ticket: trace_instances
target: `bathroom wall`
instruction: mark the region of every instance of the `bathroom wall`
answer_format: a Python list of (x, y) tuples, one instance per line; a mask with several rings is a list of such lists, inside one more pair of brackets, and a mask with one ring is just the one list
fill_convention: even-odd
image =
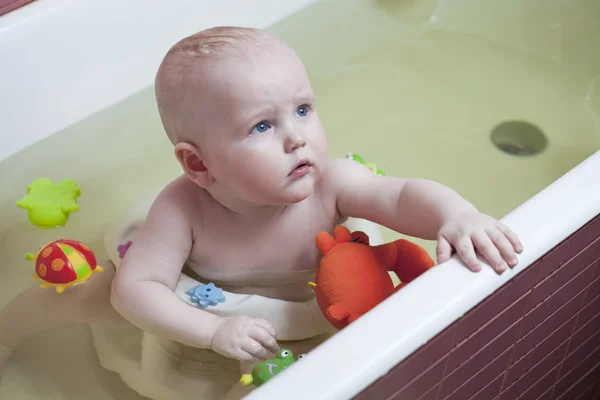
[(379, 399), (412, 400), (500, 400), (531, 399), (592, 400), (600, 397), (600, 214), (598, 216), (534, 263), (441, 333), (358, 395), (356, 400)]

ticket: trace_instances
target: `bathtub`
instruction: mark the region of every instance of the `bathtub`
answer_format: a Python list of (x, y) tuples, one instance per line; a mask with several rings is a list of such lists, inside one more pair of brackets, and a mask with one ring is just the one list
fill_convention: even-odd
[[(310, 353), (308, 357), (247, 397), (251, 399), (485, 399), (592, 399), (597, 394), (600, 371), (599, 305), (600, 279), (600, 85), (600, 36), (600, 8), (591, 2), (535, 2), (478, 0), (298, 0), (294, 2), (221, 0), (218, 7), (209, 1), (173, 0), (99, 1), (38, 0), (0, 17), (0, 256), (0, 307), (31, 283), (30, 266), (22, 255), (51, 240), (66, 236), (88, 243), (104, 258), (102, 238), (109, 222), (139, 198), (158, 189), (180, 172), (155, 110), (152, 83), (158, 63), (170, 45), (183, 36), (215, 24), (238, 24), (269, 28), (293, 46), (305, 62), (317, 96), (319, 112), (328, 133), (332, 157), (355, 151), (390, 175), (430, 177), (454, 188), (485, 212), (505, 221), (521, 236), (526, 248), (516, 268), (499, 276), (486, 267), (479, 275), (468, 272), (455, 258), (433, 269)], [(33, 339), (21, 347), (6, 370), (0, 388), (0, 398), (36, 399), (41, 398), (142, 399), (97, 363), (88, 327), (76, 326)], [(39, 177), (78, 180), (82, 189), (79, 211), (59, 230), (40, 230), (27, 223), (25, 212), (13, 204), (25, 194), (27, 184)], [(394, 240), (400, 235), (383, 228), (384, 240)], [(433, 254), (436, 244), (415, 239)]]

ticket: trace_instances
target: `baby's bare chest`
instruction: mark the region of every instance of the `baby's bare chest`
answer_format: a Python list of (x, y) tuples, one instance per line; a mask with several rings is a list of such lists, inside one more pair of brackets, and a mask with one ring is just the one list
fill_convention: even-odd
[(250, 225), (235, 223), (236, 221), (212, 219), (205, 220), (202, 233), (194, 242), (189, 263), (199, 269), (225, 273), (241, 271), (293, 271), (313, 269), (317, 266), (320, 256), (315, 244), (316, 235), (321, 231), (331, 232), (336, 222), (336, 215), (330, 215), (321, 209), (314, 207), (304, 209), (280, 218)]

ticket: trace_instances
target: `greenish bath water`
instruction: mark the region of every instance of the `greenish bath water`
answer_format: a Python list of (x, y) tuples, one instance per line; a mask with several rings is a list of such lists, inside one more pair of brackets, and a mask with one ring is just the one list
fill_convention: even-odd
[[(458, 11), (442, 7), (443, 2), (415, 1), (402, 10), (389, 2), (349, 0), (342, 5), (342, 1), (323, 1), (272, 29), (289, 42), (306, 62), (317, 96), (316, 106), (328, 134), (331, 157), (355, 151), (390, 175), (433, 179), (450, 186), (487, 213), (499, 219), (600, 148), (600, 89), (593, 83), (600, 72), (600, 56), (590, 55), (572, 43), (594, 43), (600, 29), (587, 23), (584, 12), (569, 10), (558, 16), (562, 22), (560, 39), (554, 30), (541, 35), (549, 21), (499, 22), (493, 27), (480, 20), (499, 16), (468, 7), (467, 1), (457, 3)], [(64, 237), (82, 240), (90, 245), (103, 258), (102, 238), (108, 223), (132, 203), (181, 173), (162, 130), (154, 102), (153, 92), (150, 88), (59, 133), (0, 163), (0, 180), (4, 184), (0, 202), (1, 231), (0, 307), (31, 283), (31, 266), (23, 256), (49, 241)], [(114, 375), (98, 366), (86, 327), (74, 327), (29, 341), (18, 353), (5, 372), (0, 398), (37, 399), (139, 399)], [(32, 227), (14, 203), (25, 194), (26, 185), (41, 175), (55, 180), (76, 179), (82, 188), (81, 211), (73, 214), (66, 229), (47, 231)], [(491, 130), (503, 121), (522, 120), (538, 126), (548, 139), (548, 146), (538, 155), (522, 158), (498, 151), (490, 139)], [(506, 13), (522, 14), (513, 2), (505, 2)], [(385, 240), (394, 240), (398, 235), (385, 229)], [(418, 241), (433, 253), (434, 243)], [(549, 20), (555, 16), (540, 16)]]

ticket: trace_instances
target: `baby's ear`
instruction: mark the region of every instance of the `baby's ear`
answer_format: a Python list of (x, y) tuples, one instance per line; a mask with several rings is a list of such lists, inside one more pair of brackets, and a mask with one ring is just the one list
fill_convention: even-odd
[(208, 188), (214, 183), (214, 179), (202, 159), (198, 147), (192, 144), (184, 142), (181, 142), (176, 144), (174, 149), (175, 155), (189, 179), (196, 183), (199, 186), (203, 188)]
[(326, 255), (336, 244), (336, 242), (332, 236), (328, 232), (322, 231), (317, 234), (316, 239), (316, 243), (317, 247), (322, 255)]
[(348, 228), (342, 225), (339, 225), (335, 227), (334, 231), (334, 235), (335, 241), (339, 243), (344, 242), (349, 242), (353, 239), (352, 238), (351, 234)]

